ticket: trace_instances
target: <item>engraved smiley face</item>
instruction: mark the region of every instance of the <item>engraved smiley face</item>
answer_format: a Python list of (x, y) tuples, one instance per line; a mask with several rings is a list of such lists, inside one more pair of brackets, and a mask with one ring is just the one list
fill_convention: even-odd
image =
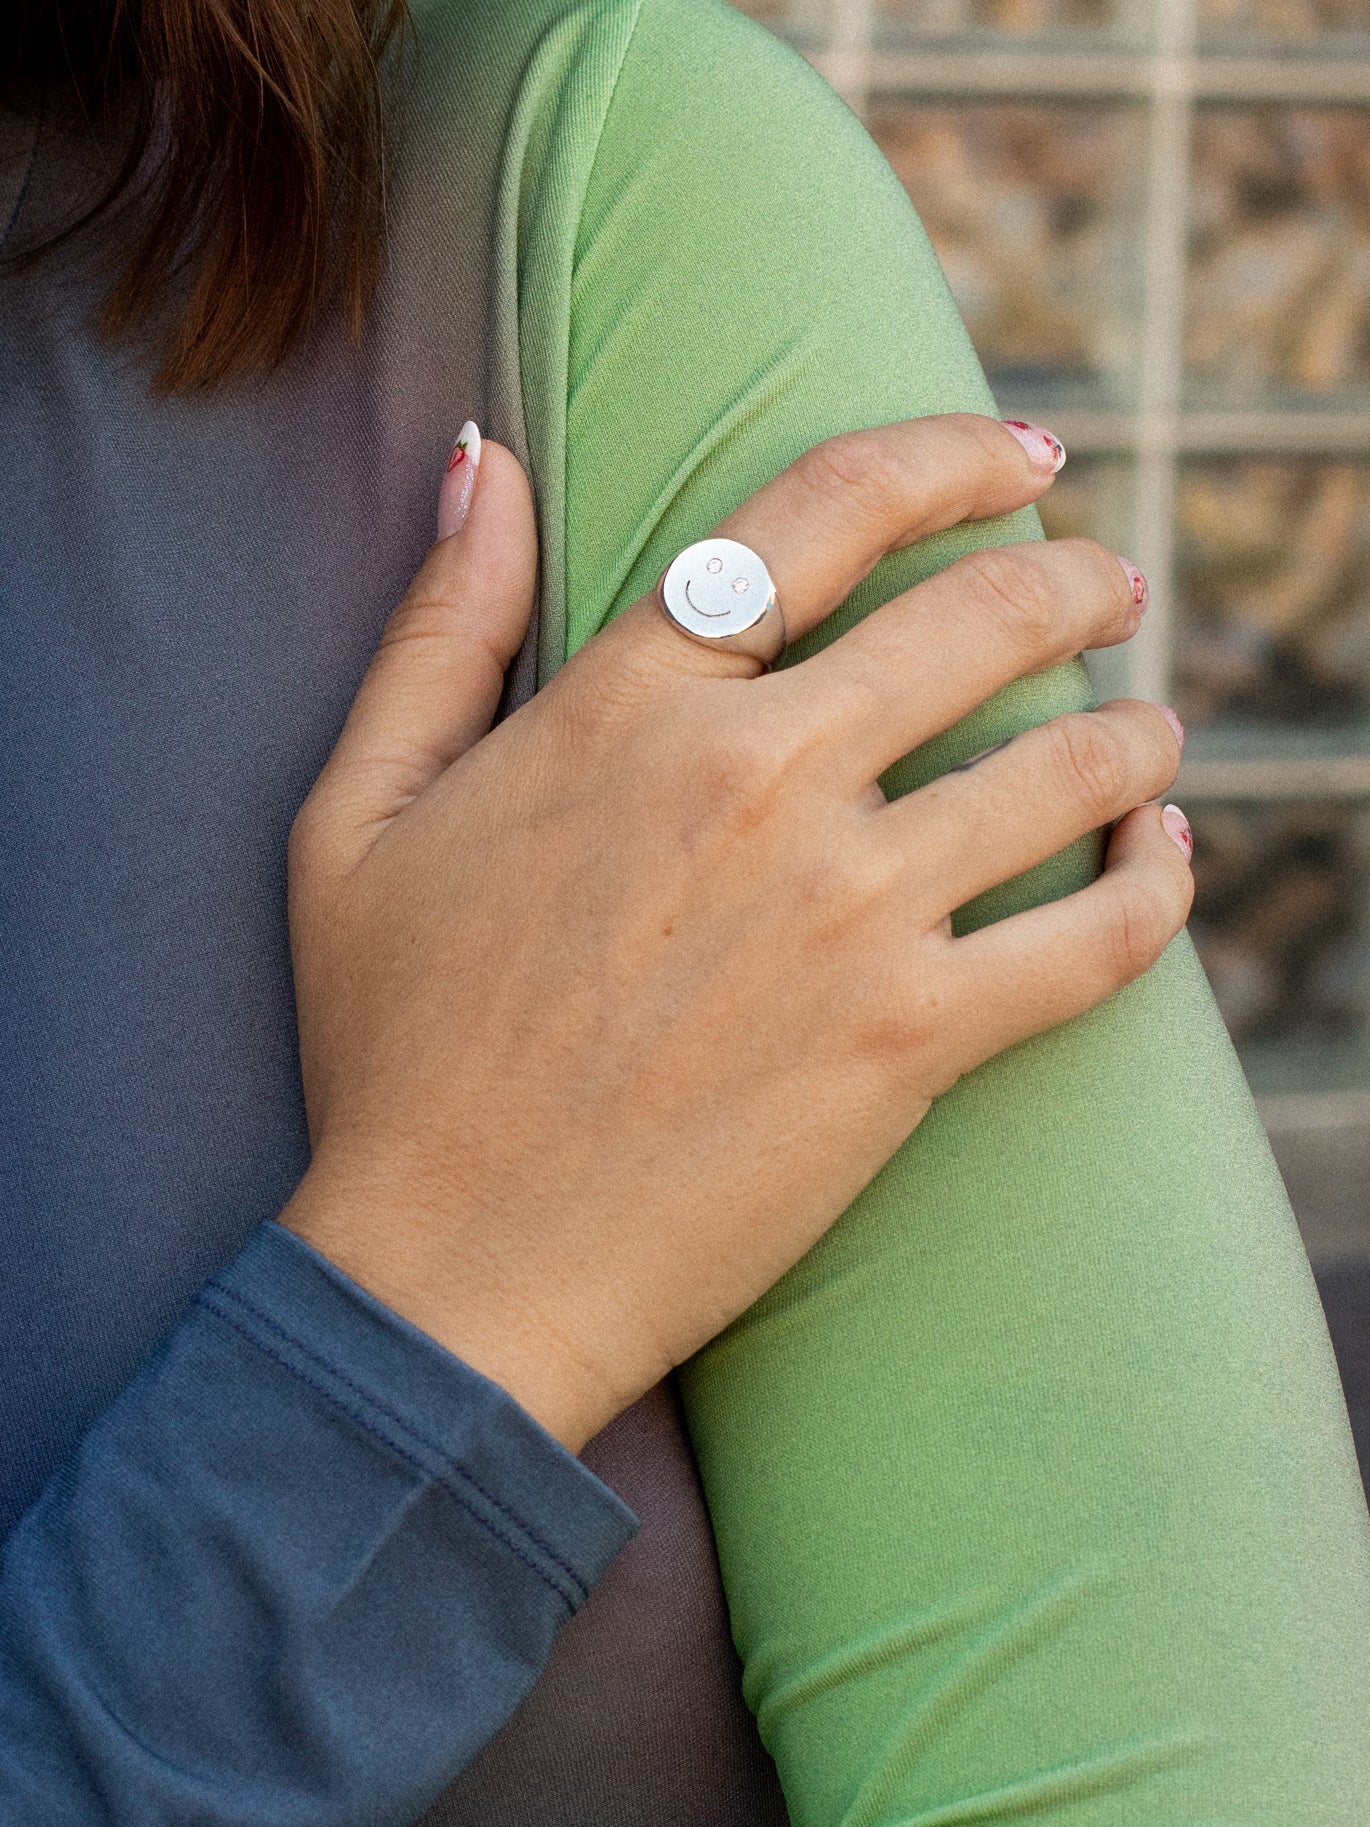
[(748, 547), (730, 539), (717, 537), (697, 542), (679, 554), (662, 578), (661, 593), (669, 612), (685, 628), (695, 634), (713, 638), (741, 632), (761, 619), (774, 599), (774, 585), (761, 559)]
[(696, 612), (712, 619), (736, 614), (741, 606), (733, 598), (747, 595), (752, 579), (740, 570), (729, 580), (724, 575), (726, 569), (736, 569), (726, 565), (723, 557), (716, 553), (705, 561), (702, 576), (686, 577), (684, 587), (685, 598)]

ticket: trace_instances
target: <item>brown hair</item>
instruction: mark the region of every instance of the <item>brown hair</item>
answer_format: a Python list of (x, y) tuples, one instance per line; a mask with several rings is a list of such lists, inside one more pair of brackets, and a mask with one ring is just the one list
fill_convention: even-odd
[(134, 125), (122, 164), (104, 193), (45, 243), (18, 254), (25, 261), (52, 250), (121, 204), (130, 210), (126, 257), (104, 305), (100, 328), (114, 339), (166, 320), (169, 299), (176, 302), (152, 386), (162, 392), (214, 387), (251, 371), (278, 366), (326, 307), (341, 300), (354, 336), (378, 273), (382, 248), (384, 166), (379, 62), (394, 33), (408, 20), (406, 0), (22, 0), (0, 39), (0, 77), (72, 78), (89, 103), (104, 104), (133, 77)]

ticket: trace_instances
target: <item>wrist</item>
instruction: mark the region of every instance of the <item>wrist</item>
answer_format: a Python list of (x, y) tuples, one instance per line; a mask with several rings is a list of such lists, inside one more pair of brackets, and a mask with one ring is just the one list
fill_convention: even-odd
[(424, 1202), (366, 1188), (360, 1176), (341, 1176), (315, 1160), (277, 1219), (378, 1300), (504, 1390), (573, 1454), (621, 1408), (574, 1340), (544, 1322), (518, 1297), (479, 1274), (477, 1251), (463, 1252), (460, 1225), (426, 1211)]

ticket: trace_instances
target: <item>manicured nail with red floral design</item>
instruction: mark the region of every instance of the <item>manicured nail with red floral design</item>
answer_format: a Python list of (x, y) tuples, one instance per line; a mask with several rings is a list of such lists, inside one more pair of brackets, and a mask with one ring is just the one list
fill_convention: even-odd
[(1050, 431), (1025, 421), (1008, 420), (1002, 422), (1024, 449), (1035, 466), (1054, 474), (1059, 472), (1066, 460), (1066, 449)]
[(450, 454), (440, 491), (437, 515), (437, 536), (440, 541), (459, 531), (466, 521), (474, 491), (481, 454), (481, 434), (475, 422), (468, 420), (462, 427)]
[(1170, 726), (1178, 744), (1182, 750), (1185, 743), (1185, 732), (1183, 724), (1174, 710), (1164, 704), (1157, 704), (1157, 708)]
[(1194, 841), (1190, 825), (1185, 815), (1177, 805), (1168, 804), (1162, 809), (1161, 822), (1164, 830), (1180, 850), (1187, 860), (1192, 858), (1194, 851)]
[(1144, 612), (1149, 602), (1149, 586), (1143, 573), (1128, 560), (1119, 556), (1119, 562), (1129, 581), (1134, 605), (1140, 612)]

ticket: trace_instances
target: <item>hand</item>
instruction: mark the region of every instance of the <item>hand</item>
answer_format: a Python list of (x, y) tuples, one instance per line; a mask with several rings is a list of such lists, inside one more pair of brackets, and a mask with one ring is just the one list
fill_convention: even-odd
[[(283, 1220), (394, 1308), (507, 1389), (572, 1450), (757, 1298), (839, 1215), (958, 1076), (1009, 1044), (1086, 1009), (1147, 969), (1183, 924), (1193, 891), (1186, 859), (1147, 800), (1173, 781), (1180, 743), (1158, 707), (1126, 699), (1057, 719), (892, 804), (876, 785), (883, 770), (1018, 676), (1132, 635), (1141, 613), (1120, 560), (1090, 541), (1025, 544), (974, 553), (882, 607), (815, 657), (761, 677), (756, 661), (687, 641), (645, 597), (578, 652), (541, 693), (488, 734), (504, 671), (525, 630), (535, 575), (534, 522), (525, 478), (509, 453), (487, 442), (466, 526), (434, 547), (390, 624), (333, 755), (300, 813), (290, 841), (290, 905), (312, 1165)], [(842, 435), (813, 448), (716, 528), (757, 548), (776, 579), (792, 639), (820, 622), (887, 551), (958, 521), (1010, 511), (1044, 493), (1052, 473), (994, 420), (955, 414)], [(1103, 876), (1083, 891), (956, 939), (951, 910), (1116, 818)]]

